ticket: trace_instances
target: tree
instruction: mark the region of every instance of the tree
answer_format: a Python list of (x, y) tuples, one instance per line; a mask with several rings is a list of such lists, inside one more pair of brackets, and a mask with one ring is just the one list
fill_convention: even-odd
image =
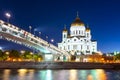
[(7, 59), (7, 55), (3, 52), (2, 51), (1, 49), (0, 51), (0, 61), (3, 61)]
[(25, 59), (30, 59), (31, 58), (30, 51), (24, 51), (26, 52), (22, 54), (22, 58)]
[(9, 57), (11, 60), (20, 58), (20, 53), (16, 50), (11, 50), (9, 54)]
[(118, 54), (117, 54), (113, 57), (115, 57), (115, 60), (120, 60), (120, 53)]

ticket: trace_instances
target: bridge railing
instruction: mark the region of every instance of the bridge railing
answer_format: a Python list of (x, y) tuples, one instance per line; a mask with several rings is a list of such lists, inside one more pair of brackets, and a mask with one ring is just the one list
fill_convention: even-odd
[(59, 53), (63, 53), (62, 54), (66, 53), (67, 55), (67, 52), (66, 52), (62, 50), (61, 50), (57, 47), (52, 44), (49, 43), (41, 38), (34, 35), (22, 29), (11, 24), (5, 22), (1, 20), (0, 21), (0, 31), (3, 32), (10, 34), (18, 38), (25, 39), (23, 40), (28, 40), (28, 41), (33, 43), (39, 46), (43, 45), (41, 46), (44, 47), (48, 47), (49, 50), (51, 50), (51, 49)]

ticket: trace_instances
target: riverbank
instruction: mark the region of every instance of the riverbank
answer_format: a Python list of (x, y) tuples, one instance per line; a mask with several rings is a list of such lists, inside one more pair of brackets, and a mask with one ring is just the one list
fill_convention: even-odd
[(94, 63), (84, 62), (86, 63), (80, 62), (10, 62), (4, 61), (6, 62), (2, 61), (0, 63), (0, 69), (120, 69), (120, 63)]

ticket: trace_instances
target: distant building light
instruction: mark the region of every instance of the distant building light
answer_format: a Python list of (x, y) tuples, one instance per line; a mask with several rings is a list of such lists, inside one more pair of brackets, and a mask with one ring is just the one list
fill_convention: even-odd
[(0, 47), (0, 50), (2, 50), (2, 47)]

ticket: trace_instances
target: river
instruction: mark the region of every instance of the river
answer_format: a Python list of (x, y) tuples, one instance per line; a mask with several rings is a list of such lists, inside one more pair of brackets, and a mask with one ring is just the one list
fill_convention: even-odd
[(0, 80), (120, 80), (120, 70), (108, 70), (98, 69), (82, 70), (71, 69), (69, 70), (43, 70), (27, 69), (0, 69)]

